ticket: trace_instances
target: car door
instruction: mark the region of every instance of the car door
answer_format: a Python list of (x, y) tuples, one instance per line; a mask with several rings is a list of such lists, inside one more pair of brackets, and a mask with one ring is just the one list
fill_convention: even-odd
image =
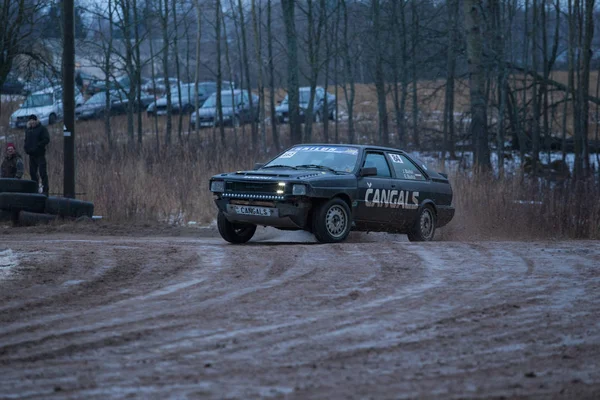
[(354, 219), (368, 224), (383, 225), (387, 224), (390, 218), (390, 209), (387, 203), (388, 194), (391, 187), (391, 172), (389, 164), (383, 151), (367, 151), (363, 159), (362, 167), (373, 167), (377, 168), (377, 175), (373, 176), (358, 176), (357, 181), (358, 192), (357, 199), (357, 205), (354, 211)]
[(393, 170), (391, 201), (391, 205), (393, 212), (393, 218), (394, 224), (400, 228), (405, 227), (412, 224), (417, 217), (419, 206), (423, 200), (430, 197), (430, 182), (426, 174), (414, 163), (405, 155), (399, 152), (388, 152), (387, 155)]

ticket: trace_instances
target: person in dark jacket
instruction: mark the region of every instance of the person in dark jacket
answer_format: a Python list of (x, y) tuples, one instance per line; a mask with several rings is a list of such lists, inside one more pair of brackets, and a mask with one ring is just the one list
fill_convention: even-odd
[(23, 162), (21, 155), (17, 152), (14, 143), (7, 143), (6, 148), (6, 155), (1, 165), (0, 170), (0, 178), (14, 178), (21, 179), (23, 175), (24, 171), (24, 167)]
[(35, 114), (29, 116), (25, 133), (25, 143), (24, 147), (25, 151), (29, 156), (29, 166), (31, 179), (39, 183), (39, 178), (41, 178), (43, 190), (42, 191), (47, 196), (49, 192), (49, 185), (48, 181), (46, 157), (45, 158), (46, 147), (49, 143), (50, 139), (48, 131), (40, 122)]

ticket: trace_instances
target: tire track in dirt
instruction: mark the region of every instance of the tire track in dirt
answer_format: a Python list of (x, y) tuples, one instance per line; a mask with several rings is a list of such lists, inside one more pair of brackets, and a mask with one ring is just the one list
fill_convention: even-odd
[[(600, 369), (595, 360), (600, 357), (598, 301), (600, 280), (595, 258), (600, 252), (598, 243), (474, 243), (399, 243), (392, 237), (389, 241), (324, 245), (278, 243), (231, 246), (215, 240), (165, 239), (111, 239), (90, 242), (98, 258), (106, 256), (116, 267), (136, 272), (110, 275), (99, 280), (80, 297), (76, 297), (78, 284), (63, 285), (78, 274), (89, 277), (106, 261), (89, 259), (77, 249), (77, 242), (19, 243), (19, 252), (57, 253), (56, 259), (40, 256), (29, 262), (33, 269), (45, 262), (66, 264), (70, 266), (47, 285), (48, 304), (23, 316), (0, 326), (0, 385), (7, 398), (125, 398), (132, 395), (154, 398), (251, 398), (264, 397), (309, 398), (522, 397), (557, 397), (560, 391), (577, 398), (589, 397), (600, 381)], [(11, 307), (31, 301), (18, 291), (31, 276), (0, 283), (0, 300), (4, 289), (11, 288)], [(31, 331), (18, 330), (22, 323)]]

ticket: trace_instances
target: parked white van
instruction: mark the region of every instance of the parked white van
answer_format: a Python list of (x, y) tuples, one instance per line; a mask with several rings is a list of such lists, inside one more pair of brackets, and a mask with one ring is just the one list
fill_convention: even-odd
[[(27, 96), (24, 102), (19, 109), (12, 114), (10, 118), (10, 128), (25, 128), (29, 114), (35, 114), (43, 126), (51, 125), (63, 118), (63, 108), (62, 97), (63, 93), (62, 86), (59, 85), (34, 92)], [(75, 92), (75, 106), (80, 105), (84, 103), (84, 99), (80, 91), (76, 87)]]

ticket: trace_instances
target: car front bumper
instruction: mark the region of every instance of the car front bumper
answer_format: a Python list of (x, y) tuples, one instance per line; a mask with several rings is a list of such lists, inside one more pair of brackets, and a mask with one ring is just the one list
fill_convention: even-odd
[[(245, 199), (239, 199), (218, 197), (215, 202), (220, 211), (224, 213), (225, 217), (231, 222), (250, 223), (257, 225), (268, 226), (287, 229), (306, 229), (309, 223), (308, 218), (311, 205), (309, 201), (295, 197), (288, 200), (278, 201), (265, 201)], [(273, 208), (277, 211), (271, 216), (265, 216), (238, 214), (233, 210), (233, 205), (242, 205)]]

